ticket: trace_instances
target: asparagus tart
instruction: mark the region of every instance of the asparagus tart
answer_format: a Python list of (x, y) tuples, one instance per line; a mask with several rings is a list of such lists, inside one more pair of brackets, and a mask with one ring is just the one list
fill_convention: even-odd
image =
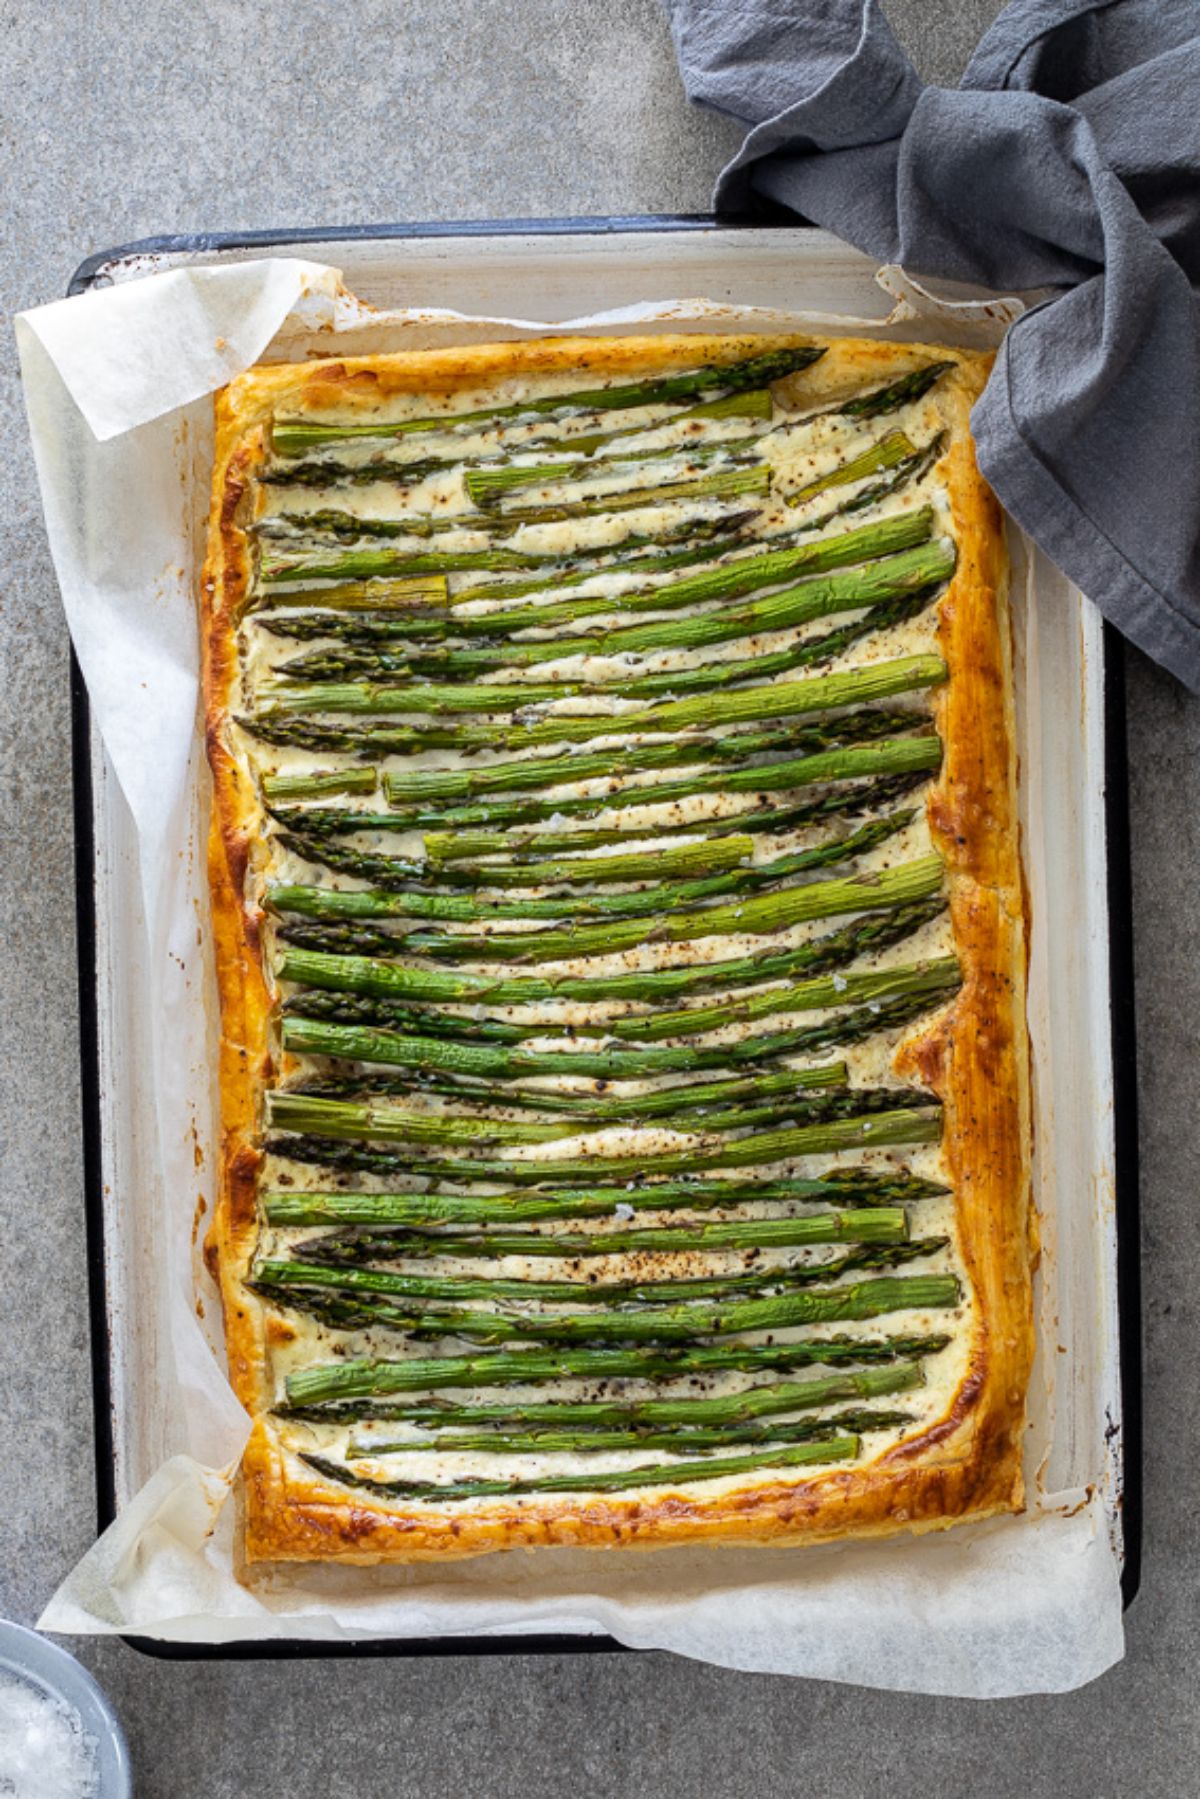
[(1023, 911), (1001, 521), (975, 467), (967, 420), (987, 359), (928, 346), (787, 337), (673, 336), (515, 343), (251, 369), (218, 398), (213, 506), (201, 604), (213, 803), (211, 911), (221, 1005), (222, 1181), (208, 1249), (222, 1288), (231, 1378), (254, 1423), (243, 1467), (245, 1558), (372, 1561), (469, 1555), (516, 1546), (809, 1541), (952, 1524), (1018, 1508), (1031, 1330)]

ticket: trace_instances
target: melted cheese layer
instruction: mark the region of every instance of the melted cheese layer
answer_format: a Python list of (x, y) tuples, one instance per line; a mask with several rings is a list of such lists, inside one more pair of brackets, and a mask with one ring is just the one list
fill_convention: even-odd
[[(870, 421), (803, 411), (792, 381), (764, 430), (745, 420), (684, 421), (662, 406), (623, 416), (615, 451), (677, 449), (670, 458), (620, 462), (597, 472), (580, 463), (580, 477), (521, 484), (511, 502), (520, 508), (570, 506), (718, 470), (721, 444), (734, 456), (752, 455), (770, 471), (767, 496), (668, 502), (586, 518), (503, 526), (505, 500), (494, 509), (503, 548), (566, 561), (641, 534), (663, 540), (726, 519), (740, 546), (724, 559), (734, 562), (812, 525), (820, 537), (931, 509), (933, 537), (951, 535), (950, 513), (936, 464), (890, 492), (874, 493), (880, 472), (838, 484), (837, 473), (898, 430), (917, 448), (929, 444), (941, 428), (936, 393)], [(610, 656), (574, 652), (527, 667), (498, 665), (477, 679), (508, 685), (521, 682), (577, 684), (595, 691), (539, 704), (534, 717), (590, 716), (597, 722), (593, 739), (568, 748), (546, 785), (555, 804), (593, 799), (599, 811), (594, 823), (646, 852), (704, 837), (716, 822), (741, 819), (754, 836), (751, 866), (811, 848), (845, 826), (845, 819), (756, 831), (757, 796), (722, 791), (720, 759), (688, 765), (713, 785), (682, 800), (637, 805), (636, 789), (675, 778), (675, 772), (622, 775), (618, 804), (608, 777), (571, 780), (570, 758), (586, 749), (672, 741), (669, 736), (621, 733), (620, 718), (648, 702), (609, 695), (604, 687), (645, 676), (680, 674), (802, 650), (836, 628), (861, 623), (861, 609), (774, 631), (760, 631), (703, 649), (660, 649)], [(271, 548), (329, 557), (360, 545), (422, 555), (479, 551), (493, 542), (466, 487), (467, 467), (492, 462), (518, 468), (569, 456), (588, 419), (543, 417), (533, 422), (434, 433), (419, 440), (421, 454), (461, 461), (415, 479), (352, 480), (395, 444), (359, 439), (321, 450), (321, 462), (333, 471), (323, 484), (286, 485), (287, 463), (278, 462), (254, 501), (260, 523), (292, 533)], [(925, 1384), (894, 1401), (907, 1417), (902, 1434), (915, 1434), (942, 1414), (965, 1374), (973, 1298), (957, 1246), (953, 1194), (942, 1194), (910, 1207), (910, 1234), (939, 1244), (899, 1274), (953, 1273), (960, 1280), (960, 1304), (947, 1309), (906, 1311), (871, 1320), (772, 1331), (769, 1343), (950, 1333), (949, 1345), (924, 1363)], [(591, 981), (688, 969), (804, 949), (857, 917), (812, 920), (762, 934), (733, 931), (676, 942), (656, 940), (648, 917), (645, 938), (631, 948), (531, 964), (470, 957), (478, 925), (452, 924), (438, 929), (463, 941), (463, 959), (437, 965), (496, 978)], [(852, 1244), (778, 1251), (643, 1251), (621, 1257), (572, 1257), (438, 1255), (438, 1275), (505, 1279), (681, 1279), (776, 1270), (783, 1276), (838, 1261)], [(669, 1461), (670, 1454), (637, 1449), (580, 1453), (394, 1452), (354, 1466), (372, 1478), (419, 1482), (501, 1477), (525, 1480), (580, 1471), (614, 1472)], [(451, 616), (476, 619), (560, 598), (611, 602), (611, 610), (587, 614), (587, 632), (680, 617), (671, 607), (624, 609), (623, 602), (669, 588), (677, 573), (639, 575), (598, 566), (580, 583), (511, 598), (488, 593), (513, 577), (474, 571), (448, 575)], [(396, 1361), (464, 1350), (462, 1341), (432, 1342), (385, 1326), (344, 1329), (293, 1305), (279, 1304), (271, 1331), (273, 1366), (281, 1398), (288, 1376), (319, 1363), (354, 1358)], [(569, 1034), (619, 1018), (654, 1016), (654, 1006), (641, 1001), (553, 997), (520, 1003), (447, 1004), (446, 1019), (522, 1027), (532, 1050), (578, 1052), (613, 1038)], [(703, 1124), (667, 1123), (614, 1124), (546, 1142), (505, 1146), (494, 1159), (523, 1167), (577, 1158), (584, 1178), (590, 1158), (619, 1158), (634, 1179), (654, 1170), (655, 1159), (705, 1143)], [(481, 1385), (449, 1394), (456, 1406), (592, 1398), (629, 1401), (652, 1397), (737, 1394), (766, 1380), (807, 1378), (820, 1368), (788, 1375), (732, 1370), (671, 1380), (557, 1380), (529, 1388)], [(298, 641), (274, 631), (269, 588), (241, 629), (238, 712), (250, 716), (298, 654), (345, 653), (349, 645), (336, 630), (322, 635), (321, 588), (305, 581), (315, 629)], [(733, 1183), (852, 1170), (945, 1181), (939, 1146), (871, 1147), (867, 1128), (863, 1146), (723, 1172)], [(736, 1017), (739, 1001), (789, 983), (746, 977), (735, 985), (664, 1002), (734, 1012), (707, 1031), (664, 1042), (708, 1051), (733, 1050), (765, 1028), (780, 1032), (835, 1022), (837, 1010), (780, 1010), (764, 1023)], [(852, 670), (891, 659), (937, 653), (937, 610), (931, 603), (913, 617), (863, 634), (822, 661), (764, 677), (763, 685)], [(893, 1066), (898, 1043), (937, 1015), (937, 1000), (917, 1019), (769, 1067), (844, 1062), (850, 1089), (902, 1088)], [(266, 1162), (263, 1191), (422, 1191), (426, 1177), (327, 1166), (288, 1157), (281, 1142)], [(253, 861), (257, 898), (276, 885), (299, 885), (337, 892), (370, 891), (375, 877), (328, 867), (305, 856), (269, 822)], [(337, 749), (272, 742), (236, 725), (231, 735), (252, 779), (362, 769), (364, 757)], [(390, 771), (481, 769), (500, 761), (537, 758), (540, 752), (502, 747), (474, 752), (440, 744), (408, 754), (386, 751), (364, 761), (380, 777), (376, 793), (333, 803), (364, 813), (384, 810), (382, 780)], [(891, 803), (915, 814), (903, 828), (847, 865), (819, 870), (808, 879), (870, 876), (932, 854), (920, 786)], [(343, 1460), (352, 1435), (394, 1443), (403, 1425), (282, 1418), (278, 1427), (286, 1448)], [(842, 968), (842, 975), (898, 968), (953, 955), (952, 932), (943, 912), (898, 942), (865, 950)], [(363, 829), (335, 841), (370, 856), (406, 859), (435, 880), (421, 832)], [(380, 1068), (280, 1051), (283, 1085), (380, 1075)], [(317, 1227), (273, 1228), (264, 1221), (259, 1256), (277, 1261), (330, 1234)], [(575, 851), (570, 840), (580, 821), (559, 813), (528, 828), (596, 869), (614, 846)], [(802, 1215), (811, 1207), (752, 1201), (695, 1212), (696, 1222)], [(605, 1084), (606, 1097), (627, 1099), (689, 1085), (682, 1073)], [(527, 1093), (561, 1097), (595, 1091), (595, 1081), (561, 1072), (521, 1083)], [(388, 1102), (434, 1116), (455, 1115), (455, 1098), (418, 1092)], [(487, 871), (501, 861), (478, 863), (480, 883), (510, 905), (560, 887), (487, 888)], [(437, 536), (375, 536), (378, 526), (420, 519), (437, 520)], [(583, 1234), (631, 1222), (616, 1211), (609, 1219), (573, 1219), (541, 1228)], [(344, 729), (365, 722), (331, 708), (303, 716), (314, 729)], [(321, 519), (332, 512), (363, 526), (358, 542), (330, 537)], [(433, 1261), (400, 1255), (380, 1263), (394, 1274), (429, 1274)], [(436, 409), (431, 398), (417, 396), (389, 407), (389, 417), (419, 417)], [(578, 634), (570, 623), (516, 635), (514, 643), (545, 642)], [(557, 1315), (580, 1308), (507, 1301), (510, 1316)], [(928, 714), (928, 695), (916, 692), (888, 704), (921, 722)], [(277, 960), (290, 921), (268, 912), (267, 950)], [(636, 1228), (678, 1224), (689, 1213), (637, 1211)], [(860, 1453), (868, 1459), (900, 1434), (896, 1428), (864, 1434)], [(278, 981), (280, 1006), (302, 1007), (304, 988)], [(404, 714), (401, 695), (389, 724), (429, 725), (421, 711)], [(705, 1071), (705, 1082), (747, 1071), (733, 1060)], [(399, 960), (414, 923), (393, 924)], [(733, 1476), (704, 1486), (713, 1495), (738, 1486)], [(528, 1120), (529, 1111), (505, 1106), (498, 1119)], [(516, 922), (503, 925), (506, 934), (548, 927)], [(562, 380), (535, 385), (535, 394), (565, 390)], [(695, 610), (720, 613), (730, 602), (716, 600)], [(834, 1283), (847, 1286), (863, 1276), (850, 1271)], [(788, 497), (821, 486), (793, 507)], [(454, 609), (457, 594), (479, 593)], [(370, 642), (349, 646), (360, 659)], [(850, 501), (856, 509), (829, 516)]]

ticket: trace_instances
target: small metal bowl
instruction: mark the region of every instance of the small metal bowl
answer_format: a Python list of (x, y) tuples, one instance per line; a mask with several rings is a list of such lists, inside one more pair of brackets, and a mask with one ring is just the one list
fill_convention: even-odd
[(131, 1799), (133, 1789), (128, 1749), (122, 1728), (107, 1698), (94, 1679), (69, 1652), (31, 1630), (0, 1619), (0, 1676), (10, 1676), (67, 1703), (79, 1714), (85, 1734), (95, 1740), (98, 1780), (97, 1799)]

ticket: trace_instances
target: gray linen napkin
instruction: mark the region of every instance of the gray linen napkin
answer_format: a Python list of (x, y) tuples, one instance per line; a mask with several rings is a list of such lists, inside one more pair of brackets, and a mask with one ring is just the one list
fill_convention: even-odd
[(1007, 510), (1121, 631), (1195, 690), (1200, 681), (1200, 0), (1013, 0), (985, 35), (957, 91), (922, 86), (874, 0), (665, 0), (688, 96), (747, 124), (750, 133), (716, 188), (720, 212), (753, 210), (756, 200), (778, 203), (883, 260), (902, 262), (913, 274), (960, 279), (1007, 291), (1049, 286), (1062, 290), (1012, 327), (972, 421), (982, 468)]

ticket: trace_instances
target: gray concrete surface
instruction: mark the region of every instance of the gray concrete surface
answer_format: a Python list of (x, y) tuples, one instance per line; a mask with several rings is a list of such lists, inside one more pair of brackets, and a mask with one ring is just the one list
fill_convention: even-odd
[[(125, 1718), (144, 1799), (436, 1799), (467, 1786), (482, 1799), (586, 1792), (593, 1799), (887, 1795), (1179, 1799), (1200, 1791), (1200, 1714), (1195, 1701), (1200, 1573), (1194, 1495), (1200, 1482), (1195, 1268), (1200, 1260), (1200, 1120), (1195, 1077), (1200, 1026), (1200, 705), (1136, 656), (1129, 667), (1146, 1300), (1146, 1571), (1123, 1666), (1076, 1696), (980, 1706), (733, 1675), (660, 1656), (191, 1665), (147, 1661), (119, 1643), (80, 1645)], [(0, 7), (0, 152), (8, 227), (0, 253), (0, 302), (7, 311), (58, 295), (84, 253), (155, 231), (413, 218), (702, 209), (734, 129), (687, 113), (654, 0), (429, 0), (283, 4), (283, 0), (5, 0)], [(5, 456), (0, 464), (0, 734), (4, 750), (0, 823), (0, 1204), (3, 1208), (0, 1513), (7, 1523), (0, 1573), (0, 1611), (28, 1622), (93, 1532), (94, 1500), (78, 1112), (66, 642), (42, 535), (7, 330), (0, 340)], [(893, 19), (931, 78), (954, 79), (994, 3), (891, 0)]]

